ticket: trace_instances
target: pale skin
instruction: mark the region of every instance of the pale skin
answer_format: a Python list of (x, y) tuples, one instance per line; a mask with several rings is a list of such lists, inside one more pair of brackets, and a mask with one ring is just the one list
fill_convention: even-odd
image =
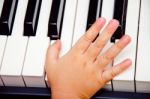
[[(109, 63), (130, 43), (131, 39), (128, 35), (124, 35), (118, 42), (101, 54), (102, 50), (113, 34), (117, 28), (119, 24), (119, 22), (118, 21), (114, 19), (109, 22), (106, 27), (102, 31), (101, 30), (104, 25), (106, 21), (104, 18), (100, 18), (96, 20), (96, 21), (92, 26), (77, 42), (71, 49), (68, 53), (61, 57), (59, 57), (60, 52), (61, 48), (61, 41), (57, 40), (54, 44), (49, 46), (47, 52), (45, 65), (48, 78), (49, 85), (51, 89), (52, 95), (52, 99), (89, 99), (99, 90), (109, 81), (114, 77), (119, 74), (126, 70), (131, 64), (131, 60), (129, 59), (124, 60), (120, 63), (110, 68), (106, 68)], [(93, 43), (93, 41), (98, 34), (100, 30), (102, 32)]]

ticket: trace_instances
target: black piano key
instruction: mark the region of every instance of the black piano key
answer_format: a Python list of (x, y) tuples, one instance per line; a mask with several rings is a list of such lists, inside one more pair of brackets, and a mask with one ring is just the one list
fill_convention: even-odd
[(60, 38), (61, 34), (62, 25), (64, 13), (65, 4), (66, 0), (53, 0), (52, 3), (51, 11), (50, 16), (48, 27), (48, 38), (49, 36), (51, 40), (55, 40)]
[(16, 12), (18, 1), (19, 0), (4, 0), (4, 2), (1, 14), (0, 19), (0, 35), (11, 35), (12, 31), (12, 29), (13, 25)]
[(27, 9), (24, 22), (24, 36), (35, 36), (36, 34), (37, 27), (39, 16), (41, 5), (42, 0), (29, 0), (28, 3)]
[(53, 0), (52, 3), (51, 11), (50, 16), (48, 28), (48, 36), (52, 39), (57, 38), (55, 39), (59, 38), (59, 30), (57, 26), (57, 22), (59, 13), (60, 3), (61, 5), (61, 0)]
[(88, 30), (95, 21), (97, 16), (97, 12), (98, 4), (99, 0), (90, 0), (89, 7), (88, 17), (87, 21), (87, 25), (86, 30)]
[(99, 4), (100, 2), (99, 13), (99, 17), (101, 17), (102, 9), (103, 0), (100, 0)]
[(58, 39), (62, 38), (61, 37), (62, 26), (64, 17), (64, 12), (66, 1), (67, 0), (63, 0), (62, 7), (59, 9), (62, 9), (62, 11), (60, 11), (60, 16), (61, 14), (60, 18), (60, 22), (59, 26), (60, 24), (59, 29), (60, 27), (59, 32), (59, 38)]
[(120, 25), (117, 29), (113, 35), (111, 39), (111, 42), (115, 42), (116, 39), (120, 39), (125, 33), (126, 20), (126, 16), (127, 10), (128, 0), (115, 0), (114, 16), (113, 18), (118, 20), (120, 23)]
[(2, 7), (3, 9), (4, 0), (0, 0), (0, 16), (1, 18)]

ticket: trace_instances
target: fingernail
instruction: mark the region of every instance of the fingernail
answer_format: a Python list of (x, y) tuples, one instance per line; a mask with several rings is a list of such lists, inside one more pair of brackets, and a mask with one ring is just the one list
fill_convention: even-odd
[(115, 25), (119, 25), (120, 24), (118, 20), (114, 19), (113, 18), (110, 22), (110, 24)]
[(127, 44), (127, 42), (128, 44), (131, 40), (130, 36), (126, 35), (125, 35), (121, 38), (123, 42)]
[(130, 66), (132, 63), (131, 59), (127, 59), (123, 62), (127, 65)]
[(105, 18), (101, 17), (102, 18), (98, 18), (97, 21), (99, 24), (104, 24), (106, 20)]

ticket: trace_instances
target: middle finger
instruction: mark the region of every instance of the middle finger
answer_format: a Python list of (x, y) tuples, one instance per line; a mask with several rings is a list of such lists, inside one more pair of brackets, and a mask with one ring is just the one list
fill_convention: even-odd
[(85, 54), (86, 56), (87, 58), (88, 56), (89, 60), (94, 61), (95, 59), (99, 54), (108, 41), (116, 30), (119, 24), (120, 23), (116, 20), (115, 19), (111, 20), (104, 30), (102, 32), (95, 41), (95, 42), (91, 44), (89, 48), (87, 50)]

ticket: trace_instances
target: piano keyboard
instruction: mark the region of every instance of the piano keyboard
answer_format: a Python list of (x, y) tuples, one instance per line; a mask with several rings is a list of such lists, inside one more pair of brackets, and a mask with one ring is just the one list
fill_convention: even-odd
[(34, 87), (47, 88), (47, 82), (46, 75), (44, 69), (45, 56), (48, 45), (53, 43), (57, 39), (61, 39), (62, 43), (62, 49), (60, 55), (61, 56), (67, 53), (76, 42), (85, 32), (92, 24), (98, 17), (105, 17), (107, 21), (113, 18), (120, 20), (120, 25), (117, 30), (103, 50), (103, 52), (112, 45), (116, 42), (125, 34), (131, 35), (132, 42), (115, 58), (113, 62), (107, 66), (112, 66), (125, 59), (128, 58), (132, 59), (132, 65), (127, 71), (116, 77), (113, 80), (106, 84), (107, 85), (103, 88), (111, 91), (134, 92), (150, 93), (150, 81), (149, 62), (150, 46), (145, 44), (150, 41), (149, 33), (150, 31), (149, 24), (150, 26), (150, 13), (149, 8), (150, 0), (0, 0), (0, 86), (5, 87), (9, 86), (22, 87)]

